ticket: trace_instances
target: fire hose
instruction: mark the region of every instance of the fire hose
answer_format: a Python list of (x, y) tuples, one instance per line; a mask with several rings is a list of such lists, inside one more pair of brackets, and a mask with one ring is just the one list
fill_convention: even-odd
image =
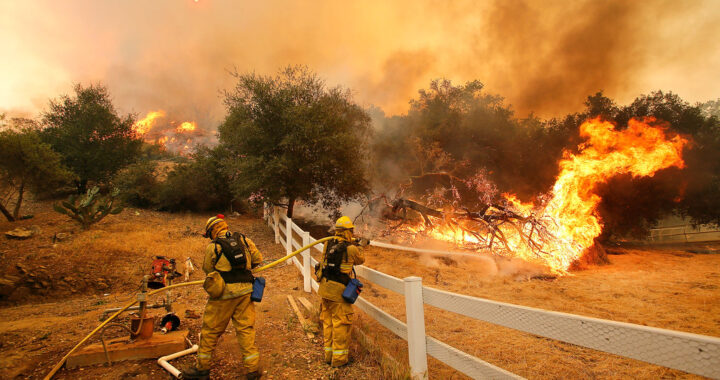
[[(52, 369), (45, 377), (44, 380), (50, 380), (65, 363), (68, 357), (77, 350), (80, 346), (86, 342), (105, 326), (133, 305), (139, 301), (137, 300), (133, 300), (120, 309), (94, 329), (65, 355)], [(312, 247), (317, 244), (337, 238), (332, 236), (330, 237), (322, 238), (295, 251), (287, 255), (282, 258), (265, 265), (251, 270), (255, 273), (269, 269), (283, 262)], [(174, 288), (195, 285), (201, 285), (205, 282), (202, 280), (194, 281), (170, 285), (165, 287), (148, 292), (147, 296), (153, 295)]]

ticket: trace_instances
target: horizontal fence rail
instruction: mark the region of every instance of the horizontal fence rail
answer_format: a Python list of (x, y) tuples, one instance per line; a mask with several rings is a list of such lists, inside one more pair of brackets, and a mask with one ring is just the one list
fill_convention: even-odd
[(407, 327), (406, 324), (392, 316), (366, 300), (362, 297), (358, 297), (355, 303), (356, 306), (392, 332), (404, 340), (408, 339)]
[(648, 241), (654, 243), (694, 243), (720, 241), (720, 226), (711, 224), (705, 225), (695, 226), (687, 224), (677, 225), (650, 229), (650, 233), (648, 237)]
[(515, 305), (452, 293), (432, 288), (423, 287), (423, 299), (426, 304), (473, 318), (510, 328), (561, 341), (688, 372), (715, 378), (720, 377), (720, 338), (706, 336), (582, 316)]
[[(423, 286), (420, 279), (412, 277), (401, 279), (364, 266), (355, 266), (357, 275), (376, 285), (405, 296), (407, 323), (402, 322), (362, 297), (358, 298), (355, 305), (373, 319), (408, 343), (412, 379), (427, 379), (427, 365), (425, 355), (429, 355), (449, 366), (475, 379), (523, 379), (517, 375), (495, 366), (425, 334), (422, 306), (424, 304), (486, 322), (560, 341), (720, 380), (720, 338), (632, 324), (522, 306), (453, 293)], [(283, 244), (288, 252), (316, 241), (277, 209), (266, 209), (265, 216), (275, 232), (276, 242)], [(421, 249), (374, 241), (370, 244), (377, 247), (425, 253), (456, 254), (468, 255), (466, 253)], [(303, 261), (294, 256), (292, 261), (306, 279), (310, 276), (310, 269), (318, 262), (308, 254), (303, 255)], [(310, 278), (307, 282), (306, 291), (317, 291), (319, 286), (315, 280)], [(302, 243), (293, 238), (293, 231), (302, 238)], [(421, 350), (415, 342), (419, 338), (423, 342)], [(322, 252), (322, 246), (314, 246), (318, 251)]]
[(440, 361), (461, 372), (475, 379), (523, 379), (522, 377), (502, 369), (457, 349), (431, 337), (427, 337), (427, 353)]

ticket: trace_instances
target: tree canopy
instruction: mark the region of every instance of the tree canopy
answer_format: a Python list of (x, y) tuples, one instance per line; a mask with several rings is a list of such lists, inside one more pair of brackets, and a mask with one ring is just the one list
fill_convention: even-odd
[(350, 92), (339, 87), (328, 88), (322, 79), (305, 67), (296, 66), (283, 69), (276, 76), (263, 76), (256, 74), (235, 74), (237, 81), (235, 88), (225, 93), (225, 103), (229, 113), (219, 128), (219, 141), (228, 154), (222, 164), (229, 178), (233, 194), (237, 197), (248, 197), (256, 201), (264, 200), (275, 203), (288, 202), (288, 215), (292, 217), (294, 202), (299, 199), (309, 203), (320, 203), (330, 209), (369, 190), (365, 175), (366, 163), (366, 144), (370, 131), (370, 116), (352, 100)]
[[(62, 157), (51, 149), (49, 145), (42, 142), (37, 130), (24, 126), (18, 129), (10, 128), (0, 131), (0, 176), (2, 183), (0, 198), (0, 212), (10, 221), (14, 221), (19, 217), (25, 191), (29, 189), (36, 190), (40, 188), (57, 186), (59, 182), (65, 181), (71, 178), (71, 174), (62, 163)], [(12, 214), (6, 208), (13, 198), (16, 202)]]
[[(504, 192), (514, 193), (527, 200), (549, 191), (558, 173), (558, 163), (564, 151), (575, 153), (582, 140), (579, 135), (579, 126), (587, 119), (599, 116), (614, 123), (619, 128), (626, 128), (629, 118), (649, 116), (655, 117), (660, 125), (690, 138), (692, 144), (682, 153), (687, 167), (665, 169), (650, 177), (617, 176), (598, 186), (597, 191), (602, 198), (598, 211), (605, 225), (604, 237), (642, 236), (664, 216), (675, 213), (687, 216), (695, 223), (720, 223), (720, 128), (717, 100), (700, 105), (691, 105), (675, 94), (658, 91), (640, 96), (628, 105), (619, 105), (600, 92), (587, 97), (584, 111), (544, 121), (532, 115), (518, 119), (500, 97), (486, 93), (477, 80), (456, 86), (447, 80), (436, 80), (426, 89), (420, 90), (407, 115), (388, 117), (377, 116), (379, 127), (373, 142), (373, 167), (376, 186), (390, 189), (411, 179), (409, 190), (417, 198), (433, 198), (433, 186), (446, 186), (448, 175), (464, 182), (489, 179), (497, 188), (485, 186), (480, 188), (493, 190), (490, 198)], [(452, 185), (453, 189), (462, 193), (463, 186)], [(489, 195), (475, 193), (470, 199)]]
[(107, 180), (122, 167), (134, 161), (140, 152), (143, 140), (133, 131), (134, 115), (120, 116), (113, 105), (107, 89), (101, 85), (91, 85), (87, 87), (77, 84), (74, 89), (74, 97), (65, 95), (56, 100), (51, 100), (48, 111), (43, 114), (42, 121), (45, 127), (42, 133), (43, 140), (50, 144), (52, 148), (63, 156), (63, 161), (77, 176), (76, 184), (79, 194), (86, 191), (88, 181), (102, 182)]
[(456, 86), (448, 80), (436, 80), (431, 82), (429, 88), (420, 90), (417, 98), (411, 101), (411, 107), (407, 115), (385, 119), (373, 143), (375, 178), (387, 186), (406, 181), (409, 176), (417, 176), (434, 172), (445, 172), (461, 178), (471, 178), (481, 171), (485, 171), (501, 192), (512, 192), (530, 198), (551, 186), (557, 171), (556, 163), (570, 138), (569, 128), (562, 125), (552, 126), (544, 123), (532, 115), (524, 119), (516, 118), (511, 108), (503, 103), (502, 97), (484, 92), (482, 84), (476, 80)]

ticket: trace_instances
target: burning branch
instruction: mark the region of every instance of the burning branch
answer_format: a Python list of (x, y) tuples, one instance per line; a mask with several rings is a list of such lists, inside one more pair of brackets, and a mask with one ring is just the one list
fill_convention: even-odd
[[(658, 126), (654, 119), (630, 120), (627, 129), (617, 131), (613, 124), (597, 119), (585, 121), (580, 128), (580, 135), (586, 139), (576, 155), (567, 152), (559, 164), (559, 174), (551, 192), (534, 204), (524, 204), (510, 194), (497, 195), (497, 189), (482, 170), (466, 180), (449, 173), (428, 173), (412, 178), (409, 183), (401, 187), (397, 198), (390, 202), (385, 199), (391, 216), (402, 221), (390, 229), (395, 233), (403, 231), (413, 235), (422, 234), (435, 239), (452, 242), (467, 248), (514, 256), (533, 261), (540, 261), (559, 273), (563, 273), (590, 251), (599, 256), (603, 250), (595, 246), (595, 239), (603, 229), (595, 210), (602, 199), (594, 192), (596, 184), (601, 183), (618, 174), (630, 174), (634, 176), (650, 176), (659, 170), (673, 166), (683, 168), (682, 150), (687, 142), (681, 136), (666, 137), (664, 129)], [(426, 204), (403, 197), (406, 192), (416, 195), (416, 199), (424, 199)], [(420, 223), (408, 216), (409, 211), (418, 213), (423, 219)]]

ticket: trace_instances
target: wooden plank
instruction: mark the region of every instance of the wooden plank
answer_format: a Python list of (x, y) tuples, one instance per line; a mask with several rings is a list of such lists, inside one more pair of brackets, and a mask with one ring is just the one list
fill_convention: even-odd
[[(156, 333), (149, 339), (140, 339), (130, 342), (128, 337), (123, 337), (105, 340), (111, 362), (116, 362), (126, 360), (135, 360), (154, 359), (177, 352), (181, 351), (187, 348), (186, 339), (188, 335), (188, 330), (183, 331), (175, 331), (164, 335)], [(74, 368), (80, 366), (87, 366), (107, 362), (102, 343), (97, 343), (86, 346), (69, 356), (66, 362), (66, 368)]]
[(309, 331), (310, 326), (300, 311), (294, 299), (291, 295), (287, 295), (288, 300), (292, 308), (297, 316), (299, 321), (300, 321), (301, 326), (309, 339), (313, 339), (314, 338), (314, 334)]
[(314, 314), (317, 312), (317, 308), (308, 300), (304, 297), (297, 297), (300, 302), (305, 308), (309, 313)]

